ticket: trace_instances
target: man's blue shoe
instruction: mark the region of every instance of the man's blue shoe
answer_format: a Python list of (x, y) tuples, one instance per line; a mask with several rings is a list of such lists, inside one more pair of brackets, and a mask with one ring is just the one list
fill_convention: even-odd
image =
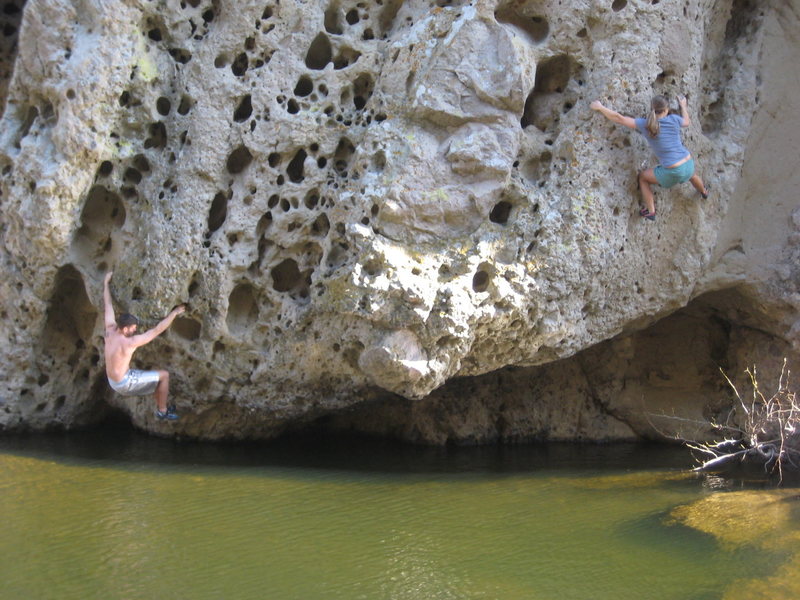
[(170, 408), (168, 408), (167, 411), (156, 410), (155, 413), (156, 418), (160, 420), (167, 420), (174, 421), (179, 419), (179, 416)]

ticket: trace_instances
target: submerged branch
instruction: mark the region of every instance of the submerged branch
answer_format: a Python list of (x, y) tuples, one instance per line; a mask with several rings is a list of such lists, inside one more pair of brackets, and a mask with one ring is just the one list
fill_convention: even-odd
[[(752, 467), (762, 468), (769, 475), (777, 475), (779, 483), (783, 481), (785, 470), (800, 474), (800, 404), (795, 393), (789, 390), (789, 371), (784, 360), (776, 391), (768, 398), (762, 391), (757, 380), (755, 368), (746, 370), (752, 386), (752, 397), (745, 401), (728, 376), (723, 371), (723, 376), (734, 391), (735, 403), (724, 425), (707, 422), (702, 424), (720, 433), (734, 434), (736, 439), (726, 439), (713, 443), (702, 443), (673, 436), (686, 444), (689, 449), (702, 454), (704, 459), (694, 470), (704, 472), (724, 472), (733, 468)], [(659, 418), (701, 424), (694, 420), (660, 414)]]

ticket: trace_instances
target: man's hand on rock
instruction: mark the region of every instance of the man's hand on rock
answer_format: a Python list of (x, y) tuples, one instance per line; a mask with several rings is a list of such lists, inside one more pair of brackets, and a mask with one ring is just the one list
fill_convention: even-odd
[(599, 100), (595, 100), (590, 104), (590, 108), (593, 110), (598, 111), (605, 107), (604, 106)]

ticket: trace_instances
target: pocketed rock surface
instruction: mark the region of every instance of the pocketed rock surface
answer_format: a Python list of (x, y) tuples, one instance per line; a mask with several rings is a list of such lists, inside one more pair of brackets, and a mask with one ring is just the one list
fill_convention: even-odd
[[(17, 0), (3, 4), (0, 70), (3, 117), (0, 130), (0, 429), (72, 428), (96, 422), (115, 410), (152, 433), (209, 439), (265, 438), (309, 426), (374, 433), (425, 443), (706, 436), (708, 419), (724, 419), (732, 397), (720, 369), (741, 383), (743, 369), (756, 363), (765, 379), (774, 381), (785, 358), (798, 365), (800, 217), (795, 160), (800, 136), (790, 117), (800, 113), (796, 73), (800, 52), (798, 2), (595, 0), (466, 1), (232, 0)], [(653, 93), (687, 94), (692, 123), (683, 136), (713, 194), (703, 201), (689, 184), (656, 192), (657, 221), (639, 218), (636, 169), (656, 164), (640, 134), (608, 122), (588, 107), (597, 98), (626, 115), (644, 116)], [(190, 306), (165, 335), (136, 353), (135, 367), (168, 369), (180, 422), (156, 422), (151, 398), (124, 398), (110, 392), (104, 373), (102, 277), (111, 268), (116, 311), (132, 312), (152, 326), (180, 301)]]

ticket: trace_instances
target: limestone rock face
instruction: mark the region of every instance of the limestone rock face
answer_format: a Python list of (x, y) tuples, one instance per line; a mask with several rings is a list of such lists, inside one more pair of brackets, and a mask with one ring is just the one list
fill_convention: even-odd
[[(77, 427), (101, 419), (111, 406), (150, 431), (208, 439), (269, 437), (313, 422), (429, 443), (532, 439), (624, 439), (679, 431), (671, 415), (693, 422), (720, 416), (727, 395), (718, 367), (738, 372), (751, 361), (766, 360), (770, 373), (798, 355), (800, 210), (796, 199), (798, 134), (790, 117), (799, 110), (794, 72), (800, 53), (797, 3), (723, 0), (654, 3), (646, 0), (377, 0), (175, 0), (22, 0), (6, 3), (0, 94), (6, 107), (0, 128), (0, 428)], [(624, 114), (644, 116), (652, 94), (688, 95), (692, 123), (683, 136), (713, 194), (703, 201), (689, 184), (657, 192), (658, 221), (638, 217), (637, 168), (656, 164), (640, 134), (612, 124), (587, 107), (597, 97)], [(115, 305), (153, 325), (180, 301), (190, 306), (165, 335), (136, 353), (136, 367), (169, 369), (179, 423), (155, 422), (152, 398), (119, 398), (106, 385), (103, 358), (102, 277), (112, 268)]]

